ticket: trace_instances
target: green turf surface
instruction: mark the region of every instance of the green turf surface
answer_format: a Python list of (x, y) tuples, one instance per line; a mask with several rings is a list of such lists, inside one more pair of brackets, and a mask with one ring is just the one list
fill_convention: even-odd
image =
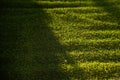
[(95, 0), (88, 0), (74, 1), (66, 0), (68, 1), (62, 0), (54, 0), (48, 1), (50, 0), (42, 1), (38, 0), (36, 1), (24, 0), (26, 1), (14, 0), (9, 1), (7, 0), (3, 0), (0, 4), (2, 5), (0, 8), (0, 33), (1, 39), (0, 44), (0, 72), (1, 80), (16, 80), (119, 80), (120, 76), (120, 18), (120, 1), (116, 0), (99, 1)]

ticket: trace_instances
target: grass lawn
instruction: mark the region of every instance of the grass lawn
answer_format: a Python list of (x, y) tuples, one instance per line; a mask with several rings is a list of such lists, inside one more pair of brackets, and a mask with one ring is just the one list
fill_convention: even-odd
[(47, 1), (39, 0), (27, 0), (23, 1), (19, 0), (12, 0), (10, 1), (6, 0), (2, 0), (0, 4), (1, 5), (0, 10), (0, 33), (1, 39), (0, 44), (0, 72), (1, 80), (59, 80), (120, 80), (120, 14), (119, 16), (120, 10), (120, 0), (105, 0), (107, 1), (101, 0), (102, 1), (94, 0), (83, 0), (79, 1), (75, 0), (45, 0)]

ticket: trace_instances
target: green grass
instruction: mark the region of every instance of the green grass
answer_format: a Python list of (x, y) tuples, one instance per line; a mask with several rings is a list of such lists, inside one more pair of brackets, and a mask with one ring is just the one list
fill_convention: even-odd
[(0, 67), (1, 79), (6, 80), (119, 80), (120, 74), (120, 15), (119, 17), (120, 10), (120, 1), (116, 0), (99, 1), (95, 0), (83, 0), (79, 1), (75, 0), (48, 0), (44, 1), (40, 0), (34, 1), (36, 0), (24, 0), (26, 1), (16, 0), (9, 1), (7, 0), (3, 0), (0, 4), (2, 5), (0, 8), (0, 33), (1, 37), (0, 46)]

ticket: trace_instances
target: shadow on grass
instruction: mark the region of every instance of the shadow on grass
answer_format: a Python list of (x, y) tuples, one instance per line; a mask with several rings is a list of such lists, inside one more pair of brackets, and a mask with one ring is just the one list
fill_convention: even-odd
[(1, 0), (0, 6), (1, 5), (0, 7), (3, 8), (1, 7), (11, 8), (9, 7), (14, 8), (20, 8), (24, 7), (28, 8), (32, 7), (37, 8), (37, 7), (42, 8), (68, 8), (66, 7), (70, 8), (71, 6), (71, 8), (76, 7), (82, 7), (89, 6), (93, 6), (95, 5), (90, 5), (93, 3), (89, 4), (91, 3), (84, 3), (84, 1), (88, 1), (89, 0), (84, 0), (78, 1), (80, 0), (73, 0), (75, 1), (71, 0), (23, 0), (25, 1), (17, 0)]
[[(64, 47), (60, 44), (58, 40), (54, 35), (54, 34), (49, 27), (49, 25), (51, 18), (47, 12), (45, 10), (36, 8), (12, 8), (4, 9), (4, 8), (0, 11), (2, 12), (0, 15), (0, 33), (1, 39), (0, 44), (0, 59), (1, 59), (0, 63), (0, 67), (1, 79), (6, 80), (52, 80), (63, 80), (61, 79), (69, 80), (67, 76), (62, 70), (59, 66), (60, 63), (64, 62), (65, 56), (66, 55)], [(64, 55), (62, 56), (58, 56), (62, 54)]]
[(120, 14), (120, 8), (118, 6), (117, 1), (115, 2), (111, 2), (108, 0), (104, 1), (106, 0), (104, 0), (100, 2), (99, 1), (95, 1), (96, 5), (100, 6), (101, 7), (107, 12), (111, 15), (112, 19), (114, 19), (118, 24), (117, 30), (118, 29), (119, 31), (120, 27), (119, 24), (120, 26), (120, 17), (119, 12)]
[[(107, 12), (109, 13), (109, 17), (114, 20), (110, 20), (109, 18), (110, 21), (114, 21), (118, 23), (118, 25), (112, 25), (106, 24), (102, 24), (91, 26), (89, 26), (91, 27), (86, 29), (93, 30), (120, 30), (120, 14), (119, 16), (120, 11), (119, 6), (118, 8), (115, 2), (111, 2), (107, 0), (108, 1), (102, 0), (103, 1), (94, 0), (96, 6), (101, 7)], [(69, 51), (75, 51), (73, 50), (81, 51), (85, 51), (96, 50), (96, 51), (101, 49), (110, 50), (108, 49), (113, 49), (114, 50), (119, 49), (119, 42), (116, 42), (112, 43), (108, 42), (100, 43), (96, 45), (97, 44), (93, 45), (95, 44), (84, 44), (80, 43), (82, 44), (77, 44), (77, 41), (76, 43), (72, 43), (68, 46), (65, 48)], [(72, 16), (70, 20), (70, 18), (67, 18), (72, 22), (73, 19), (76, 19), (73, 17), (72, 19)], [(103, 20), (104, 23), (106, 20), (105, 21), (103, 17), (101, 17)], [(68, 19), (65, 18), (62, 19), (66, 21)], [(81, 21), (83, 20), (79, 19), (77, 20), (76, 21), (76, 22), (80, 20)], [(80, 28), (83, 29), (85, 28)], [(106, 16), (105, 17), (106, 19)], [(111, 44), (113, 45), (110, 45)]]

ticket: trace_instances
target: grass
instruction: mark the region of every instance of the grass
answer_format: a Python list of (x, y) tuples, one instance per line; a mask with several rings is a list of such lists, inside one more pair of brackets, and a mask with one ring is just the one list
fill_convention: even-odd
[(120, 2), (117, 0), (109, 0), (105, 1), (89, 0), (73, 1), (69, 0), (65, 1), (59, 0), (54, 0), (48, 1), (50, 0), (43, 1), (39, 0), (37, 1), (27, 0), (23, 1), (17, 0), (18, 1), (13, 0), (11, 1), (5, 0), (1, 1), (0, 14), (0, 36), (1, 34), (0, 49), (0, 67), (1, 79), (6, 80), (115, 80), (119, 79), (120, 73), (120, 33), (119, 28), (120, 30), (119, 8)]

